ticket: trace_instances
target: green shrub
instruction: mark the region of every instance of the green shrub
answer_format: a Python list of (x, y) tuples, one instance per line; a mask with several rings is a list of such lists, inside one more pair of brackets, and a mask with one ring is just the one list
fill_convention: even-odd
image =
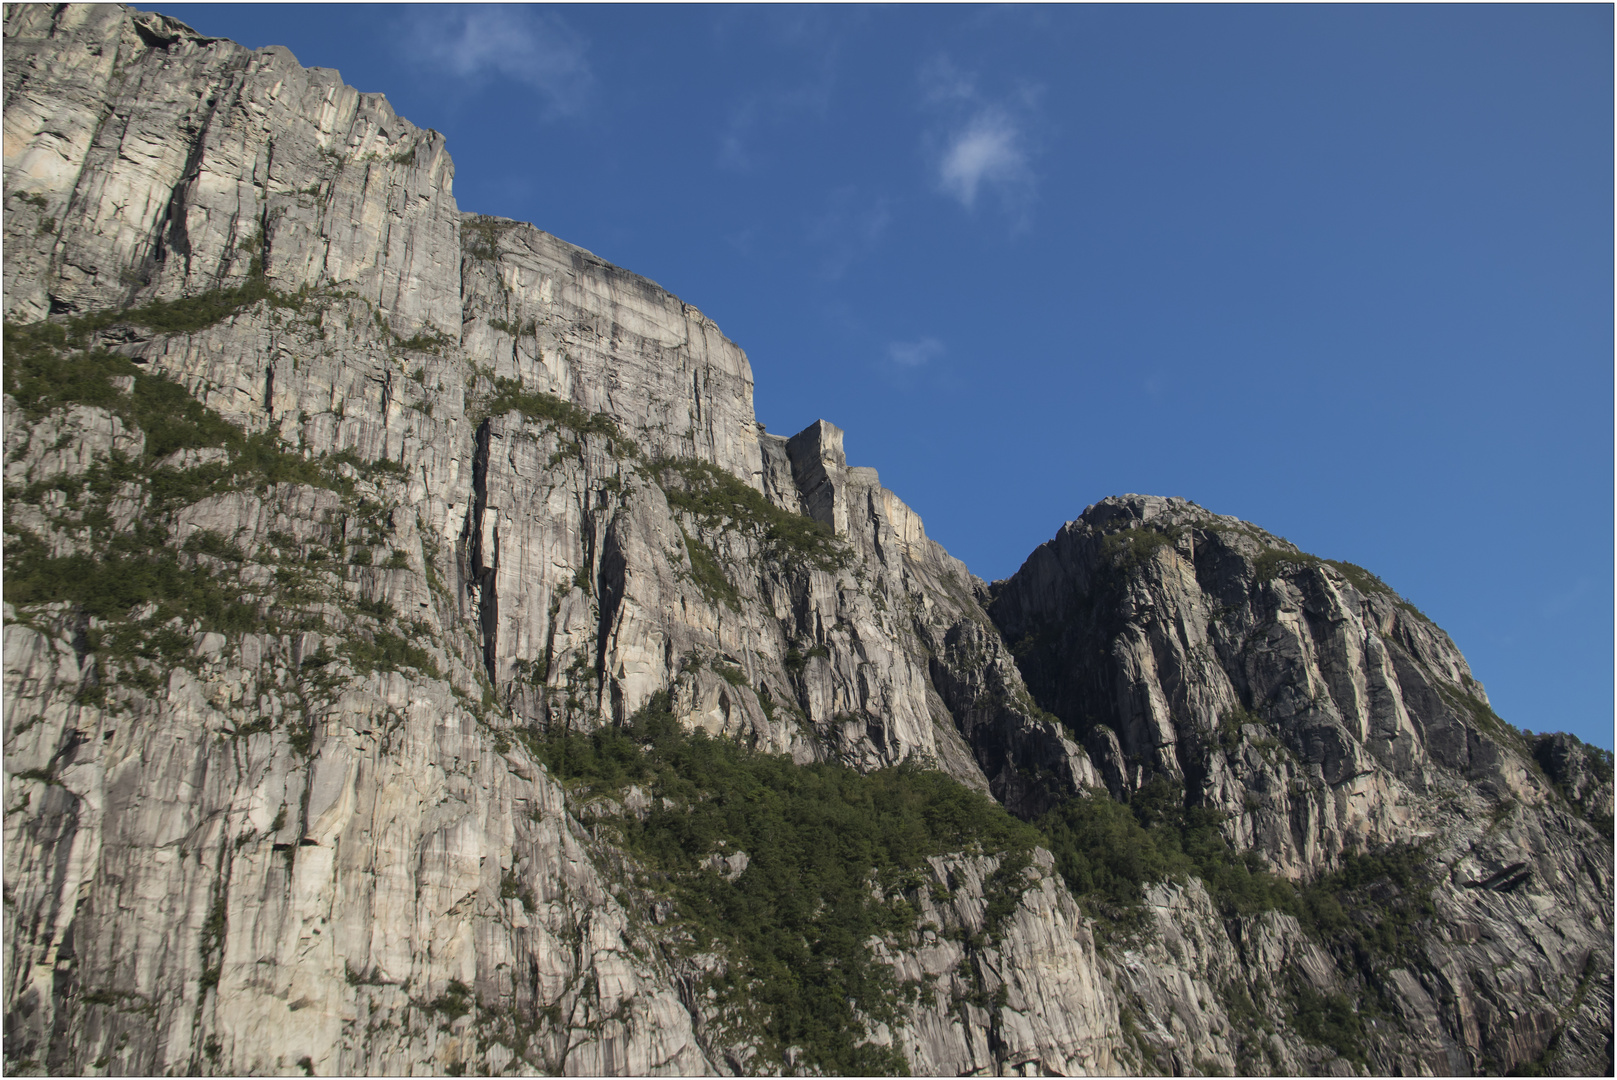
[(240, 562), (246, 557), (238, 546), (226, 540), (219, 534), (211, 530), (198, 530), (187, 539), (182, 548), (185, 552), (205, 554), (229, 561)]
[(1176, 848), (1157, 844), (1157, 834), (1143, 827), (1128, 807), (1101, 792), (1065, 801), (1036, 822), (1055, 859), (1055, 866), (1075, 896), (1086, 901), (1091, 910), (1116, 920), (1138, 915), (1145, 884), (1189, 873), (1189, 863)]
[(1368, 596), (1376, 594), (1392, 595), (1394, 591), (1376, 575), (1360, 566), (1349, 562), (1328, 559), (1323, 561), (1337, 570), (1361, 595)]
[[(549, 393), (527, 390), (519, 380), (494, 379), (495, 395), (478, 410), (482, 416), (500, 416), (513, 411), (520, 412), (526, 419), (549, 421), (580, 434), (592, 434), (605, 436), (615, 441), (624, 439), (614, 420), (604, 414), (588, 413), (569, 402)], [(625, 441), (620, 448), (628, 450), (632, 446)]]
[(114, 323), (129, 322), (165, 334), (192, 333), (224, 320), (257, 303), (271, 298), (272, 291), (263, 275), (261, 261), (254, 259), (255, 272), (242, 284), (172, 301), (155, 301), (138, 308), (101, 312), (79, 318), (71, 324), (76, 331), (87, 335)]
[[(144, 453), (137, 459), (116, 452), (96, 461), (83, 476), (49, 484), (67, 496), (71, 514), (62, 524), (90, 528), (83, 551), (54, 557), (38, 538), (19, 532), (6, 544), (6, 600), (21, 606), (66, 602), (82, 613), (112, 622), (107, 645), (114, 657), (150, 659), (164, 665), (187, 661), (192, 637), (164, 624), (171, 623), (234, 634), (262, 626), (258, 603), (214, 575), (197, 572), (197, 555), (243, 563), (248, 556), (232, 542), (209, 531), (196, 532), (176, 551), (163, 518), (173, 510), (226, 490), (280, 483), (303, 483), (349, 492), (352, 485), (335, 474), (330, 462), (286, 451), (273, 431), (249, 435), (204, 405), (177, 382), (105, 350), (76, 348), (93, 329), (117, 317), (162, 328), (182, 327), (205, 306), (156, 305), (130, 312), (106, 313), (60, 323), (5, 326), (5, 385), (30, 421), (77, 403), (104, 408), (145, 434)], [(132, 485), (146, 492), (146, 513), (130, 529), (113, 533), (109, 503)], [(420, 664), (426, 654), (385, 644), (373, 658), (371, 642), (360, 644), (361, 661)], [(157, 464), (178, 450), (223, 449), (222, 459), (187, 469)], [(162, 684), (160, 672), (126, 664), (123, 678), (135, 688), (149, 691)], [(303, 599), (317, 598), (304, 581), (290, 581), (283, 567), (276, 579)], [(155, 613), (135, 624), (127, 620), (132, 608), (155, 603)], [(42, 485), (6, 497), (39, 499)], [(224, 296), (233, 304), (246, 294)]]
[(1237, 707), (1223, 714), (1220, 719), (1217, 735), (1219, 746), (1228, 754), (1239, 747), (1244, 738), (1244, 728), (1248, 725), (1262, 725), (1261, 718), (1243, 708)]
[(289, 721), (287, 725), (288, 745), (293, 751), (300, 755), (306, 756), (311, 748), (314, 731), (306, 718)]
[(721, 603), (733, 610), (740, 610), (740, 601), (737, 591), (731, 583), (713, 552), (702, 542), (684, 534), (684, 541), (692, 568), (692, 579), (710, 603)]
[(89, 616), (110, 620), (123, 620), (134, 607), (154, 600), (160, 606), (154, 620), (161, 622), (175, 617), (200, 621), (204, 629), (236, 634), (259, 626), (257, 604), (240, 599), (239, 591), (226, 582), (182, 564), (179, 554), (158, 542), (142, 542), (144, 534), (138, 531), (113, 538), (112, 548), (99, 558), (82, 552), (66, 556), (50, 556), (42, 542), (27, 534), (17, 534), (6, 544), (5, 600), (19, 606), (67, 601)]
[(379, 477), (403, 477), (406, 471), (403, 465), (386, 457), (368, 461), (362, 458), (352, 449), (345, 449), (333, 453), (329, 453), (318, 459), (327, 471), (334, 470), (343, 465), (350, 466), (361, 475), (373, 480)]
[(1363, 596), (1381, 595), (1393, 598), (1397, 607), (1408, 614), (1425, 622), (1431, 621), (1414, 605), (1397, 595), (1394, 590), (1373, 573), (1351, 562), (1321, 558), (1307, 553), (1268, 546), (1269, 537), (1253, 535), (1253, 539), (1265, 545), (1265, 550), (1253, 560), (1255, 581), (1272, 580), (1300, 569), (1324, 565), (1332, 567)]
[(1433, 882), (1426, 865), (1426, 850), (1419, 845), (1396, 844), (1372, 853), (1352, 853), (1344, 856), (1337, 871), (1320, 877), (1300, 891), (1297, 904), (1290, 909), (1305, 929), (1324, 941), (1344, 966), (1356, 967), (1367, 975), (1410, 959), (1418, 950), (1420, 925), (1436, 914), (1431, 898)]
[(760, 492), (709, 463), (690, 459), (664, 459), (652, 463), (652, 474), (657, 477), (672, 508), (692, 514), (707, 528), (738, 528), (754, 534), (775, 557), (811, 564), (826, 571), (847, 565), (849, 556), (830, 528), (814, 519), (776, 507)]
[(1373, 853), (1349, 853), (1338, 869), (1301, 889), (1268, 870), (1259, 853), (1233, 850), (1218, 829), (1224, 817), (1218, 811), (1185, 806), (1180, 786), (1159, 775), (1122, 803), (1097, 792), (1064, 803), (1036, 822), (1075, 895), (1096, 898), (1122, 910), (1141, 901), (1144, 884), (1191, 875), (1202, 879), (1213, 901), (1227, 917), (1275, 909), (1294, 915), (1306, 929), (1323, 938), (1348, 929), (1362, 951), (1387, 955), (1412, 943), (1414, 923), (1432, 913), (1424, 849), (1408, 845), (1394, 845)]
[(1291, 884), (1266, 869), (1260, 855), (1233, 850), (1218, 829), (1223, 816), (1205, 808), (1185, 808), (1182, 787), (1159, 775), (1121, 804), (1101, 791), (1072, 799), (1049, 811), (1037, 823), (1069, 888), (1096, 913), (1114, 921), (1136, 925), (1143, 916), (1143, 890), (1147, 884), (1172, 879), (1201, 878), (1215, 904), (1227, 915), (1241, 915), (1272, 908), (1291, 911), (1296, 905)]
[(1159, 548), (1173, 546), (1176, 538), (1150, 527), (1135, 527), (1108, 534), (1101, 540), (1100, 553), (1104, 564), (1120, 570), (1131, 570), (1142, 566), (1151, 559)]
[(428, 651), (399, 635), (378, 630), (370, 641), (358, 636), (350, 636), (342, 645), (343, 652), (348, 656), (356, 671), (363, 674), (378, 670), (392, 671), (404, 668), (411, 668), (436, 679), (440, 672)]
[(27, 420), (33, 422), (66, 405), (81, 404), (124, 412), (129, 407), (124, 395), (111, 381), (112, 376), (139, 376), (140, 368), (126, 358), (101, 350), (59, 356), (58, 350), (66, 347), (65, 330), (58, 324), (45, 323), (22, 327), (7, 323), (4, 329), (6, 361), (4, 368), (5, 389), (17, 402)]
[(361, 599), (353, 603), (353, 609), (357, 612), (375, 619), (383, 623), (391, 622), (397, 617), (397, 613), (393, 606), (388, 600), (381, 598), (369, 600)]
[(1254, 560), (1254, 576), (1256, 581), (1268, 581), (1297, 569), (1321, 564), (1322, 560), (1313, 555), (1276, 548), (1268, 548)]
[(538, 332), (536, 319), (529, 319), (524, 325), (514, 322), (497, 318), (488, 319), (490, 326), (514, 337), (536, 337)]
[(408, 339), (394, 339), (397, 347), (406, 351), (412, 351), (439, 352), (446, 346), (452, 343), (452, 339), (446, 334), (433, 328), (418, 332)]
[(1475, 695), (1451, 686), (1441, 680), (1434, 680), (1433, 685), (1445, 702), (1459, 715), (1470, 719), (1477, 729), (1509, 749), (1531, 756), (1530, 742), (1521, 731), (1498, 716), (1491, 707)]
[[(829, 763), (805, 766), (681, 729), (664, 693), (622, 727), (528, 739), (551, 773), (582, 795), (616, 793), (636, 783), (655, 800), (644, 820), (626, 816), (616, 822), (625, 846), (646, 870), (665, 876), (681, 917), (704, 949), (711, 942), (726, 947), (732, 962), (712, 984), (722, 1004), (742, 1012), (757, 1025), (764, 1059), (780, 1066), (785, 1047), (803, 1047), (803, 1064), (831, 1074), (869, 1074), (903, 1070), (904, 1059), (894, 1050), (862, 1045), (867, 1021), (893, 1022), (905, 995), (865, 943), (873, 936), (905, 936), (915, 927), (915, 909), (905, 898), (906, 890), (920, 887), (927, 856), (967, 850), (1004, 855), (1004, 865), (990, 889), (991, 919), (1014, 910), (1028, 853), (1039, 837), (996, 804), (941, 774), (906, 766), (865, 774)], [(713, 852), (747, 852), (748, 868), (733, 883), (706, 867)]]
[(406, 471), (402, 464), (386, 457), (382, 457), (368, 464), (368, 469), (371, 473), (396, 476), (403, 476)]
[[(285, 450), (274, 433), (248, 434), (197, 400), (183, 385), (106, 350), (68, 351), (69, 328), (56, 323), (38, 323), (27, 326), (5, 325), (4, 337), (6, 349), (5, 386), (31, 422), (75, 403), (104, 408), (147, 436), (140, 462), (117, 457), (97, 464), (89, 479), (105, 495), (126, 481), (148, 482), (157, 511), (189, 503), (235, 485), (291, 482), (341, 488), (321, 464)], [(225, 448), (230, 461), (190, 469), (155, 468), (158, 461), (181, 449)], [(113, 382), (113, 378), (133, 378), (133, 391), (124, 394)]]
[(461, 231), (463, 248), (472, 257), (487, 261), (497, 260), (499, 238), (506, 232), (516, 227), (516, 222), (497, 219), (481, 215), (462, 220)]
[(1299, 984), (1295, 990), (1293, 1022), (1305, 1039), (1328, 1046), (1344, 1058), (1366, 1065), (1363, 1023), (1352, 1001), (1340, 993), (1322, 995), (1308, 986)]

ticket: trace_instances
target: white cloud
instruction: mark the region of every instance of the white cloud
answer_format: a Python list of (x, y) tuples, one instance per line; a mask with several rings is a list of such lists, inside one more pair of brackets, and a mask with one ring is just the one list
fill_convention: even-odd
[(984, 184), (997, 185), (1006, 193), (1026, 186), (1031, 178), (1021, 132), (1009, 118), (997, 110), (989, 109), (980, 112), (963, 128), (953, 134), (939, 167), (939, 181), (942, 188), (969, 209), (975, 205), (979, 190)]
[(1000, 208), (1013, 218), (1016, 228), (1026, 227), (1036, 184), (1033, 167), (1034, 149), (1028, 133), (1037, 123), (1038, 88), (1019, 84), (1002, 95), (990, 96), (979, 89), (977, 74), (959, 69), (947, 55), (938, 55), (920, 67), (919, 80), (923, 103), (940, 119), (927, 137), (935, 165), (936, 188), (969, 210), (976, 209), (984, 192), (990, 190), (999, 198)]
[(912, 342), (893, 342), (888, 347), (888, 355), (890, 360), (901, 368), (912, 369), (924, 366), (944, 352), (944, 348), (941, 342), (931, 337), (925, 337)]
[(546, 113), (552, 116), (570, 116), (582, 111), (594, 80), (585, 55), (587, 42), (554, 14), (525, 7), (497, 5), (466, 5), (441, 8), (436, 6), (411, 8), (408, 17), (413, 24), (408, 43), (415, 55), (463, 79), (477, 81), (500, 76), (529, 86), (540, 93)]

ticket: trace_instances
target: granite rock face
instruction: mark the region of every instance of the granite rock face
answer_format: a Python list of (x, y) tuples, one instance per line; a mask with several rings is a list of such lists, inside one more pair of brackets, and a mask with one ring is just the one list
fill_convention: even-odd
[[(1368, 1064), (1384, 1072), (1477, 1072), (1541, 1060), (1571, 1072), (1609, 1070), (1612, 936), (1609, 758), (1564, 736), (1526, 737), (1493, 714), (1483, 689), (1448, 636), (1363, 568), (1312, 557), (1262, 530), (1179, 499), (1129, 496), (1102, 500), (1032, 554), (1016, 575), (993, 586), (992, 618), (1018, 657), (1032, 693), (1080, 736), (1114, 795), (1127, 796), (1159, 778), (1184, 789), (1186, 804), (1220, 812), (1226, 837), (1294, 880), (1307, 882), (1356, 853), (1419, 842), (1436, 885), (1432, 929), (1393, 960), (1313, 980), (1320, 994), (1363, 983), (1392, 1007), (1367, 1031)], [(1249, 996), (1260, 1001), (1268, 965), (1250, 953), (1233, 969)]]
[(439, 134), (421, 131), (395, 115), (380, 95), (359, 94), (327, 69), (304, 69), (284, 47), (251, 52), (224, 40), (204, 38), (170, 17), (90, 4), (57, 12), (44, 5), (20, 5), (8, 11), (5, 129), (7, 254), (5, 285), (7, 317), (21, 319), (176, 297), (246, 280), (258, 258), (271, 283), (282, 289), (337, 285), (385, 309), (406, 336), (426, 327), (456, 333), (459, 284), (442, 270), (457, 259), (458, 223), (451, 191), (452, 167)]
[[(1342, 866), (1346, 853), (1424, 837), (1443, 876), (1417, 950), (1398, 967), (1352, 972), (1289, 914), (1227, 914), (1195, 878), (1152, 885), (1144, 923), (1119, 936), (1078, 902), (1042, 848), (1024, 865), (980, 850), (935, 857), (907, 895), (921, 931), (869, 943), (897, 977), (932, 989), (871, 1041), (898, 1049), (914, 1072), (1469, 1071), (1535, 1063), (1560, 1071), (1610, 1068), (1611, 764), (1547, 735), (1530, 746), (1499, 720), (1449, 638), (1363, 573), (1313, 562), (1263, 532), (1173, 499), (1107, 499), (992, 588), (969, 574), (823, 420), (788, 440), (756, 423), (748, 357), (694, 306), (530, 225), (458, 211), (442, 139), (276, 47), (252, 52), (164, 17), (119, 7), (12, 5), (5, 20), (4, 304), (12, 357), (60, 356), (68, 331), (106, 357), (106, 385), (73, 398), (66, 378), (6, 386), (5, 1051), (9, 1072), (704, 1073), (783, 1068), (697, 991), (729, 961), (671, 949), (662, 911), (604, 818), (542, 764), (536, 737), (617, 725), (662, 702), (683, 726), (807, 763), (936, 768), (1027, 819), (1096, 790), (1122, 799), (1165, 776), (1195, 805), (1223, 810), (1227, 838), (1302, 884)], [(1351, 992), (1385, 1003), (1359, 1060), (1331, 1052), (1298, 1023), (1294, 997)], [(39, 566), (108, 574), (114, 603), (55, 601)], [(745, 854), (712, 855), (726, 882), (748, 873)]]

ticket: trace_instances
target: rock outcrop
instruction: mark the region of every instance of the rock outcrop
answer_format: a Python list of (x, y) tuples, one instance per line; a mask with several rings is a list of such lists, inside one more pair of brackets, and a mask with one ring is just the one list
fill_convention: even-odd
[[(811, 1068), (803, 1046), (771, 1046), (708, 993), (738, 961), (723, 945), (687, 946), (673, 900), (624, 832), (656, 802), (637, 787), (602, 797), (555, 770), (554, 748), (664, 710), (682, 727), (810, 766), (935, 769), (1029, 821), (1081, 798), (1132, 799), (1162, 780), (1186, 808), (1219, 813), (1220, 836), (1301, 887), (1358, 866), (1355, 856), (1417, 842), (1429, 894), (1396, 958), (1355, 962), (1306, 910), (1234, 910), (1192, 875), (1151, 882), (1133, 922), (1099, 915), (1042, 846), (936, 854), (895, 893), (893, 927), (862, 945), (915, 994), (863, 1037), (920, 1072), (1608, 1070), (1611, 1059), (1611, 761), (1556, 736), (1527, 741), (1497, 718), (1450, 639), (1362, 570), (1314, 561), (1260, 530), (1173, 499), (1107, 499), (992, 588), (969, 574), (823, 420), (787, 440), (756, 423), (749, 358), (699, 311), (653, 284), (526, 224), (458, 211), (442, 139), (278, 48), (250, 51), (165, 17), (119, 7), (12, 5), (5, 14), (5, 1055), (10, 1072), (679, 1073)], [(1310, 1018), (1349, 998), (1380, 1009), (1351, 1043)], [(735, 885), (757, 860), (722, 848), (691, 852), (699, 872)]]
[[(1129, 496), (1102, 500), (1033, 553), (1014, 577), (994, 584), (990, 612), (1020, 662), (1031, 692), (1080, 736), (1114, 795), (1125, 798), (1159, 777), (1184, 790), (1186, 805), (1214, 810), (1232, 847), (1259, 852), (1276, 871), (1299, 882), (1315, 879), (1359, 853), (1416, 843), (1433, 879), (1431, 929), (1394, 956), (1358, 958), (1341, 971), (1303, 964), (1321, 994), (1349, 985), (1387, 1010), (1366, 1032), (1366, 1061), (1378, 1072), (1480, 1072), (1540, 1062), (1575, 1072), (1610, 1068), (1609, 1024), (1612, 949), (1609, 783), (1609, 758), (1557, 735), (1531, 741), (1494, 715), (1482, 686), (1447, 635), (1362, 567), (1315, 558), (1262, 530), (1179, 499)], [(1267, 947), (1230, 966), (1242, 995), (1261, 1001)]]

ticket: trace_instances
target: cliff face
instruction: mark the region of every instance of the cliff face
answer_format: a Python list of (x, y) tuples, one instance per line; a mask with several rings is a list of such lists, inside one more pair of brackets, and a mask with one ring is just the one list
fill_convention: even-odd
[[(9, 1072), (813, 1071), (853, 1060), (726, 989), (775, 1000), (759, 940), (708, 925), (692, 890), (742, 891), (776, 854), (706, 835), (672, 850), (646, 838), (729, 796), (628, 782), (637, 764), (709, 744), (654, 732), (653, 718), (822, 770), (891, 776), (913, 803), (928, 767), (1039, 822), (1108, 796), (1141, 808), (1167, 782), (1184, 811), (1221, 811), (1216, 834), (1296, 883), (1339, 882), (1349, 921), (1404, 877), (1343, 878), (1363, 852), (1418, 850), (1421, 903), (1396, 956), (1355, 962), (1345, 929), (1292, 900), (1234, 906), (1191, 873), (1151, 876), (1126, 920), (1103, 916), (1067, 863), (985, 809), (925, 829), (869, 869), (877, 929), (847, 946), (904, 997), (849, 990), (856, 1046), (918, 1072), (1039, 1071), (1610, 1068), (1611, 764), (1548, 736), (1530, 745), (1496, 718), (1449, 638), (1362, 572), (1322, 565), (1253, 528), (1175, 500), (1108, 499), (990, 590), (936, 544), (872, 469), (848, 466), (839, 429), (821, 421), (788, 440), (756, 424), (748, 358), (693, 306), (531, 226), (457, 211), (444, 142), (281, 49), (249, 50), (129, 8), (13, 5), (6, 14), (4, 215), (6, 344), (5, 1001)], [(1379, 1010), (1348, 1039), (1314, 1019), (1347, 999)], [(643, 739), (631, 757), (607, 767), (614, 730)]]
[[(995, 584), (991, 614), (1015, 653), (1033, 694), (1080, 736), (1113, 795), (1125, 798), (1157, 780), (1184, 791), (1187, 804), (1215, 810), (1232, 845), (1258, 852), (1280, 873), (1300, 881), (1356, 864), (1354, 854), (1417, 844), (1429, 888), (1430, 920), (1413, 939), (1379, 956), (1357, 940), (1316, 986), (1383, 1009), (1366, 1032), (1367, 1054), (1385, 1072), (1474, 1072), (1534, 1062), (1548, 1045), (1553, 1065), (1573, 1071), (1609, 1069), (1611, 976), (1611, 825), (1592, 761), (1609, 762), (1561, 735), (1529, 739), (1493, 714), (1484, 690), (1449, 637), (1362, 567), (1316, 559), (1262, 530), (1179, 499), (1129, 496), (1103, 500), (1038, 549), (1012, 578)], [(1249, 954), (1236, 970), (1243, 989), (1260, 1001), (1275, 968)]]

